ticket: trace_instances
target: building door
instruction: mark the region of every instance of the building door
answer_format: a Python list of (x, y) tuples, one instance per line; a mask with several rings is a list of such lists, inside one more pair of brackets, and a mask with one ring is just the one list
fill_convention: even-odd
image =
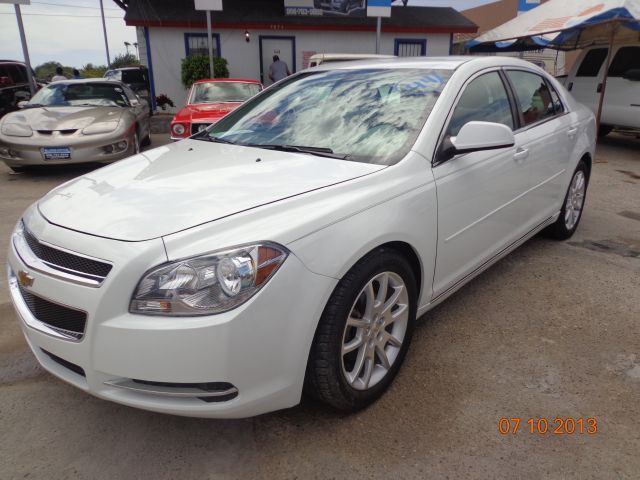
[(405, 57), (426, 56), (426, 39), (396, 39), (395, 42), (394, 54), (401, 57)]
[(279, 36), (260, 36), (259, 41), (260, 45), (260, 63), (261, 80), (264, 85), (269, 85), (273, 83), (268, 77), (269, 67), (273, 61), (273, 56), (276, 55), (287, 64), (291, 73), (296, 72), (295, 55), (295, 37)]

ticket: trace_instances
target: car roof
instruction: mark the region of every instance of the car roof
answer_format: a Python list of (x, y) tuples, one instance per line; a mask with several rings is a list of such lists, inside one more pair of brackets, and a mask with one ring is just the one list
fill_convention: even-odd
[(140, 66), (131, 66), (125, 67), (111, 68), (106, 71), (115, 71), (132, 70), (136, 70), (147, 69), (147, 67), (142, 65), (138, 65)]
[(313, 68), (314, 71), (325, 70), (354, 69), (379, 68), (416, 68), (433, 69), (456, 70), (461, 66), (467, 64), (471, 66), (475, 65), (481, 68), (487, 68), (495, 66), (520, 66), (533, 67), (532, 63), (524, 60), (512, 57), (494, 56), (444, 56), (442, 57), (400, 57), (388, 59), (369, 59), (345, 62), (333, 62), (323, 63), (318, 66)]
[(79, 84), (88, 83), (86, 84), (95, 83), (103, 83), (114, 84), (120, 86), (124, 86), (124, 84), (120, 81), (107, 78), (88, 78), (86, 79), (71, 79), (61, 80), (49, 83), (49, 85), (56, 84)]
[(256, 80), (252, 79), (248, 79), (226, 78), (213, 78), (211, 79), (203, 79), (195, 81), (194, 84), (204, 83), (217, 82), (229, 82), (248, 83), (252, 83), (259, 84), (260, 82)]

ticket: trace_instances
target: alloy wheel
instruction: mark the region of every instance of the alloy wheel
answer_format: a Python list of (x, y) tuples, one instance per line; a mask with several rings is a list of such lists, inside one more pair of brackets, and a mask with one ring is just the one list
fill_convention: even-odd
[(583, 171), (578, 169), (573, 178), (569, 190), (565, 206), (565, 225), (568, 230), (572, 230), (578, 222), (583, 206), (585, 197), (586, 179)]
[(396, 360), (401, 349), (409, 320), (409, 298), (407, 288), (402, 278), (396, 273), (387, 271), (379, 274), (369, 280), (356, 299), (348, 316), (342, 340), (341, 353), (342, 370), (346, 380), (351, 387), (357, 390), (367, 390), (381, 381), (387, 374)]

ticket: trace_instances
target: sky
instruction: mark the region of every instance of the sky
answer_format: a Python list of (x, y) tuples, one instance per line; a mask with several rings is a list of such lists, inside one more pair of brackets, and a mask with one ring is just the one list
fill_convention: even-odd
[[(80, 68), (89, 63), (102, 65), (107, 64), (100, 15), (99, 0), (31, 0), (31, 4), (21, 6), (22, 14), (31, 62), (33, 67), (48, 61), (57, 61), (67, 66)], [(110, 55), (112, 59), (118, 54), (126, 53), (125, 40), (132, 44), (136, 41), (135, 27), (126, 27), (123, 19), (124, 13), (112, 0), (104, 0), (105, 13)], [(0, 3), (0, 58), (5, 59), (24, 60), (13, 5)], [(488, 3), (496, 0), (409, 0), (409, 5), (419, 6), (449, 6), (461, 10)], [(189, 0), (175, 0), (188, 2)]]

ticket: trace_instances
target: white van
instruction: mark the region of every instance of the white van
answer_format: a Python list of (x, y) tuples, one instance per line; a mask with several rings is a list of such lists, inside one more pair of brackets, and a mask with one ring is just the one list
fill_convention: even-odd
[(309, 59), (309, 67), (314, 67), (324, 63), (335, 62), (353, 61), (358, 60), (385, 59), (396, 58), (392, 55), (366, 54), (354, 54), (332, 53), (321, 53), (312, 55)]
[[(615, 46), (609, 72), (604, 100), (600, 131), (601, 136), (608, 134), (615, 127), (640, 129), (640, 43)], [(595, 46), (584, 49), (565, 81), (566, 87), (578, 101), (589, 107), (593, 112), (597, 114), (599, 100), (608, 52), (608, 46)]]

